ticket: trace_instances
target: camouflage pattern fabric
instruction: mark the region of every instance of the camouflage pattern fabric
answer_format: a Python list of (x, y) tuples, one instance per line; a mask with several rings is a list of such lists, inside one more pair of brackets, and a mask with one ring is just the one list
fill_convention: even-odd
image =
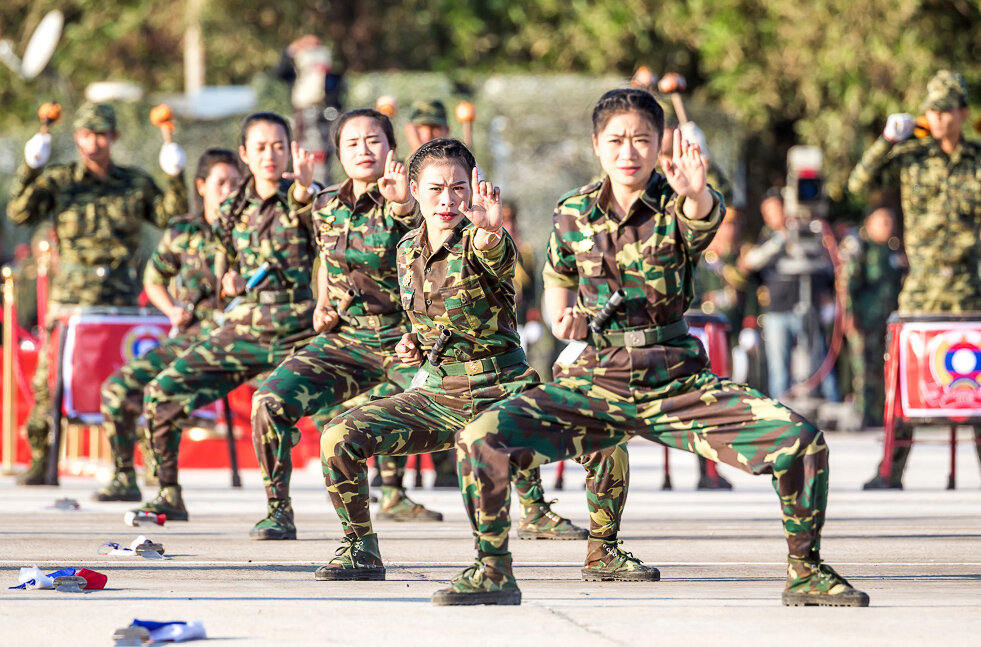
[(738, 256), (738, 249), (731, 249), (721, 254), (711, 249), (705, 251), (700, 263), (696, 266), (694, 275), (695, 295), (692, 306), (706, 314), (719, 314), (724, 315), (729, 324), (728, 338), (731, 346), (736, 342), (743, 319), (749, 279), (737, 266)]
[(882, 425), (885, 406), (885, 385), (884, 381), (887, 323), (889, 316), (898, 307), (898, 297), (902, 286), (905, 264), (897, 239), (885, 244), (873, 242), (861, 235), (847, 237), (840, 246), (845, 263), (844, 271), (847, 282), (847, 311), (851, 313), (854, 329), (848, 340), (853, 376), (853, 390), (855, 394), (855, 407), (867, 425), (878, 426)]
[(198, 342), (150, 382), (145, 391), (144, 411), (161, 487), (177, 485), (177, 461), (182, 422), (195, 410), (222, 397), (241, 384), (276, 367), (313, 337), (312, 318), (315, 305), (310, 287), (315, 248), (313, 232), (309, 220), (290, 208), (286, 193), (290, 186), (284, 184), (277, 193), (264, 200), (256, 194), (251, 178), (221, 205), (218, 219), (214, 224), (218, 255), (224, 255), (230, 268), (249, 278), (267, 260), (272, 268), (268, 275), (244, 301), (225, 316), (224, 323), (207, 338)]
[[(301, 438), (295, 424), (304, 416), (313, 416), (318, 431), (337, 414), (340, 404), (387, 383), (395, 387), (384, 391), (397, 392), (408, 386), (416, 370), (401, 364), (395, 356), (394, 346), (409, 328), (399, 299), (398, 276), (395, 263), (397, 243), (418, 218), (415, 212), (400, 217), (388, 206), (373, 183), (357, 200), (353, 196), (351, 181), (321, 192), (303, 212), (311, 212), (320, 259), (327, 272), (327, 292), (331, 305), (344, 318), (337, 327), (316, 337), (311, 343), (284, 362), (261, 384), (253, 399), (252, 421), (253, 441), (269, 499), (287, 499), (291, 472), (291, 450)], [(401, 482), (404, 462), (386, 465), (385, 477)], [(402, 315), (399, 321), (383, 325), (378, 318)], [(368, 317), (368, 325), (360, 325), (349, 317)], [(352, 300), (346, 297), (351, 289), (358, 295)]]
[[(56, 235), (58, 264), (51, 272), (49, 282), (49, 313), (54, 314), (58, 304), (135, 306), (141, 289), (133, 253), (139, 247), (141, 226), (145, 222), (162, 228), (171, 217), (188, 212), (187, 195), (182, 176), (169, 178), (166, 193), (162, 193), (149, 175), (137, 168), (113, 165), (105, 179), (96, 178), (80, 161), (73, 164), (53, 165), (35, 170), (22, 163), (14, 180), (7, 209), (8, 218), (15, 224), (34, 226), (51, 221)], [(48, 449), (51, 405), (48, 377), (49, 336), (44, 337), (39, 352), (39, 362), (32, 383), (35, 401), (26, 425), (34, 463), (42, 461)]]
[[(461, 485), (480, 554), (508, 554), (507, 534), (510, 527), (507, 475), (514, 471), (615, 446), (636, 435), (756, 474), (769, 473), (780, 499), (790, 555), (816, 555), (827, 497), (828, 451), (820, 431), (798, 415), (755, 390), (715, 376), (708, 369), (704, 350), (696, 338), (687, 335), (657, 344), (638, 347), (588, 347), (567, 366), (557, 365), (555, 381), (526, 391), (493, 407), (458, 434)], [(721, 222), (725, 210), (717, 193), (713, 210), (704, 220), (689, 220), (682, 215), (682, 203), (662, 176), (654, 174), (647, 188), (622, 221), (608, 208), (609, 181), (589, 185), (564, 197), (557, 206), (544, 275), (546, 287), (556, 286), (578, 290), (576, 311), (593, 317), (610, 293), (621, 288), (627, 295), (623, 306), (610, 322), (608, 329), (643, 329), (680, 320), (692, 301), (693, 268)]]
[(939, 143), (931, 137), (893, 144), (881, 137), (869, 147), (851, 174), (848, 185), (850, 191), (857, 193), (874, 183), (900, 186), (904, 223), (904, 241), (909, 263), (909, 273), (899, 297), (899, 312), (906, 313), (922, 311), (959, 313), (981, 310), (981, 279), (977, 270), (981, 255), (978, 229), (981, 218), (981, 144), (963, 139), (949, 156), (940, 148)]
[[(534, 386), (539, 378), (521, 357), (509, 366), (498, 365), (470, 375), (447, 375), (437, 371), (430, 372), (423, 386), (354, 409), (333, 420), (321, 437), (321, 453), (325, 483), (346, 535), (362, 537), (372, 533), (365, 462), (371, 455), (401, 455), (436, 451), (453, 447), (455, 431), (496, 401)], [(438, 251), (430, 252), (424, 226), (408, 234), (400, 244), (398, 266), (403, 303), (422, 346), (428, 351), (444, 326), (455, 332), (444, 353), (444, 364), (498, 357), (521, 350), (515, 327), (514, 292), (512, 282), (516, 252), (511, 236), (505, 234), (500, 244), (485, 252), (474, 248), (471, 241), (476, 230), (468, 221), (462, 221)], [(531, 505), (545, 501), (538, 473), (521, 475), (517, 480), (522, 502)], [(604, 506), (619, 511), (622, 506)], [(608, 455), (596, 460), (598, 466)], [(604, 475), (598, 481), (610, 480)]]
[(193, 311), (194, 319), (184, 327), (192, 326), (195, 321), (213, 320), (220, 305), (220, 290), (218, 280), (214, 273), (216, 246), (214, 233), (202, 216), (189, 215), (172, 221), (163, 235), (144, 272), (144, 283), (167, 287), (174, 301)]
[(116, 471), (133, 468), (133, 452), (137, 437), (137, 421), (142, 412), (144, 391), (148, 383), (191, 345), (209, 334), (216, 327), (214, 318), (218, 303), (218, 289), (214, 269), (216, 246), (212, 230), (202, 216), (189, 215), (172, 220), (162, 237), (144, 272), (144, 283), (167, 287), (175, 301), (192, 310), (194, 317), (190, 322), (181, 326), (176, 336), (167, 339), (143, 355), (128, 362), (107, 379), (101, 389), (101, 412)]

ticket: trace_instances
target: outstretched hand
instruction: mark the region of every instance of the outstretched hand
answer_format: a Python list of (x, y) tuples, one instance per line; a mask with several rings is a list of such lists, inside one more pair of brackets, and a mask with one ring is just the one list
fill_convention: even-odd
[(472, 172), (471, 182), (472, 186), (472, 193), (471, 208), (467, 208), (466, 204), (461, 204), (459, 211), (478, 228), (490, 233), (497, 234), (501, 229), (503, 222), (503, 213), (500, 188), (489, 182), (479, 180), (476, 166)]
[(384, 169), (384, 175), (377, 181), (379, 192), (386, 201), (403, 204), (411, 200), (406, 166), (394, 158), (394, 150), (390, 150), (386, 158)]
[(675, 129), (673, 137), (673, 153), (671, 158), (661, 160), (666, 179), (674, 191), (680, 196), (691, 198), (700, 196), (706, 187), (706, 176), (705, 163), (698, 145), (681, 137), (680, 129)]

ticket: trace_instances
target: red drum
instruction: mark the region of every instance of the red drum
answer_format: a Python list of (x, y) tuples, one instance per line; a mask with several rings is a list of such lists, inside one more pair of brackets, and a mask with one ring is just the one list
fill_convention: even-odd
[[(922, 424), (981, 424), (981, 311), (980, 313), (903, 315), (894, 312), (888, 322), (888, 344), (885, 364), (884, 459), (880, 473), (885, 479), (890, 477), (892, 449), (899, 443), (911, 445), (912, 441), (897, 441), (895, 437), (896, 426)], [(951, 470), (949, 488), (953, 485), (955, 474), (956, 428), (951, 426)]]
[(136, 308), (80, 307), (59, 313), (58, 321), (63, 330), (62, 337), (64, 348), (60, 354), (63, 385), (63, 413), (70, 421), (86, 424), (102, 423), (100, 390), (106, 379), (128, 361), (145, 353), (167, 338), (171, 326), (168, 319), (155, 310)]

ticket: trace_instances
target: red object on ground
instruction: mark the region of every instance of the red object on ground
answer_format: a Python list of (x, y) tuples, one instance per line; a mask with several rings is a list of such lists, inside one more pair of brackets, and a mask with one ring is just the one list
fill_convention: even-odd
[(82, 577), (86, 580), (86, 585), (85, 590), (99, 590), (104, 589), (107, 582), (107, 576), (104, 574), (90, 570), (86, 568), (77, 569), (76, 575)]

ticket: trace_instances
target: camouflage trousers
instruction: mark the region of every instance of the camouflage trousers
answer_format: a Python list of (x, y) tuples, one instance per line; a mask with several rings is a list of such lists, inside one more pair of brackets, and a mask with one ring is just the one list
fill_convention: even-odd
[(187, 351), (150, 381), (144, 392), (144, 415), (161, 487), (177, 484), (178, 454), (183, 424), (192, 412), (223, 397), (240, 385), (259, 375), (277, 367), (296, 349), (303, 346), (313, 335), (312, 328), (299, 330), (289, 335), (263, 336), (242, 330), (243, 326), (227, 324), (218, 328), (208, 337), (191, 346)]
[(785, 533), (791, 556), (808, 556), (818, 551), (828, 492), (828, 450), (821, 431), (794, 412), (750, 387), (720, 378), (706, 370), (678, 379), (655, 393), (640, 387), (627, 397), (608, 391), (604, 397), (590, 397), (591, 381), (588, 377), (568, 377), (536, 387), (497, 405), (463, 429), (458, 436), (460, 482), (480, 554), (507, 554), (510, 523), (508, 476), (518, 470), (529, 469), (550, 462), (606, 449), (638, 436), (756, 474), (769, 474), (780, 499)]
[[(343, 325), (337, 329), (319, 335), (279, 365), (261, 384), (253, 397), (252, 422), (253, 441), (268, 499), (284, 499), (289, 497), (289, 486), (292, 469), (291, 450), (301, 439), (296, 424), (303, 416), (312, 416), (317, 429), (321, 431), (330, 420), (348, 408), (367, 401), (359, 398), (353, 402), (346, 402), (368, 393), (387, 395), (400, 391), (409, 385), (416, 369), (400, 363), (393, 349), (407, 328), (395, 325), (375, 332)], [(400, 485), (405, 462), (403, 457), (401, 461), (379, 466), (389, 483)]]
[[(351, 410), (331, 421), (321, 437), (321, 457), (324, 477), (330, 499), (340, 519), (345, 534), (362, 537), (373, 532), (370, 518), (366, 460), (373, 455), (403, 455), (443, 450), (453, 447), (456, 432), (496, 402), (534, 387), (538, 382), (537, 373), (525, 364), (501, 370), (470, 376), (430, 376), (423, 386)], [(616, 535), (627, 492), (627, 463), (625, 451), (611, 447), (586, 458), (588, 497), (592, 532), (601, 537)], [(544, 502), (544, 492), (538, 468), (533, 467), (514, 474), (514, 481), (523, 505), (530, 506)]]
[(197, 322), (182, 334), (164, 340), (156, 347), (124, 364), (104, 382), (101, 391), (101, 410), (104, 428), (110, 447), (116, 472), (133, 468), (134, 449), (138, 440), (137, 423), (143, 410), (144, 390), (148, 383), (177, 358), (190, 346), (201, 338), (208, 335), (215, 326), (214, 322)]

